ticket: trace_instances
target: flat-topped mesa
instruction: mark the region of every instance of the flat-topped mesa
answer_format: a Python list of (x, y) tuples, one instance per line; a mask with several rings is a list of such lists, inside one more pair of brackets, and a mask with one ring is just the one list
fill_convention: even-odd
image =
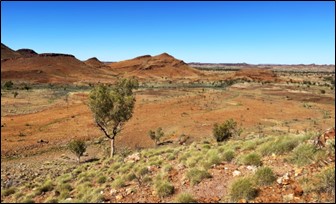
[(75, 58), (75, 56), (73, 55), (68, 54), (56, 53), (42, 53), (37, 55), (40, 57), (56, 57), (60, 56), (65, 57), (71, 57)]
[(31, 49), (23, 48), (25, 49), (20, 49), (16, 51), (16, 52), (21, 54), (22, 56), (27, 57), (31, 57), (39, 55), (33, 50)]

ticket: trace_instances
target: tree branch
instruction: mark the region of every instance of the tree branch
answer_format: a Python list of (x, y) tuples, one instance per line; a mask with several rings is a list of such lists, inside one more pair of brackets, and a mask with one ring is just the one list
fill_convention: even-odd
[(104, 133), (106, 137), (110, 138), (108, 139), (113, 139), (114, 137), (111, 138), (110, 135), (109, 135), (107, 130), (98, 122), (96, 122), (96, 123)]

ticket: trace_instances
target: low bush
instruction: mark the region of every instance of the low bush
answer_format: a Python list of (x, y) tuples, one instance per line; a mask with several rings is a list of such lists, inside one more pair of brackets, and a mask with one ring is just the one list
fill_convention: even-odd
[(254, 177), (255, 179), (257, 184), (260, 185), (269, 185), (273, 183), (276, 179), (276, 178), (271, 168), (267, 167), (262, 167), (256, 170)]
[(187, 177), (190, 181), (192, 185), (194, 185), (200, 183), (203, 179), (207, 178), (211, 178), (211, 176), (207, 171), (203, 170), (195, 169), (191, 169), (191, 170), (187, 172)]
[(252, 180), (249, 178), (238, 178), (238, 179), (234, 181), (230, 187), (230, 196), (231, 200), (236, 202), (237, 201), (240, 199), (244, 199), (249, 200), (254, 199), (257, 195), (257, 190), (254, 188)]
[(259, 166), (263, 163), (261, 161), (261, 156), (258, 154), (254, 153), (251, 153), (242, 158), (241, 164), (242, 162), (245, 165), (250, 165)]
[(187, 193), (181, 193), (177, 195), (175, 201), (178, 203), (196, 203), (196, 201), (191, 194)]

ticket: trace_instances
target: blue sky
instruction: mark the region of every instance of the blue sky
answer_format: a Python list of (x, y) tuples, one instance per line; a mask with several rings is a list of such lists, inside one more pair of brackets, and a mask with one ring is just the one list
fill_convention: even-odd
[(82, 61), (95, 56), (102, 61), (118, 61), (128, 59), (147, 54), (154, 55), (166, 52), (186, 62), (218, 62), (234, 63), (239, 62), (254, 63), (311, 64), (335, 64), (335, 2), (329, 2), (5, 2), (1, 1), (1, 42), (15, 50), (22, 48), (30, 48), (39, 53), (48, 52), (55, 52), (72, 54)]

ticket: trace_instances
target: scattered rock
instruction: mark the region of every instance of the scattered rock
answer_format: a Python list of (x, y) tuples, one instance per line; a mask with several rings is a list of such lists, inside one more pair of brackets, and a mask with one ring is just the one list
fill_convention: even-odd
[(73, 199), (70, 197), (65, 199), (67, 201), (71, 201)]
[(149, 172), (153, 172), (159, 169), (154, 165), (151, 166), (148, 166), (147, 168)]
[(254, 172), (256, 172), (257, 168), (256, 166), (247, 166), (246, 168), (251, 171)]
[(122, 195), (118, 195), (115, 197), (117, 201), (119, 201), (124, 198), (123, 197)]
[(236, 171), (232, 171), (234, 172), (232, 173), (234, 177), (242, 175), (241, 174), (241, 172), (237, 170), (234, 170)]
[(128, 162), (128, 161), (132, 162), (136, 162), (140, 160), (140, 153), (138, 152), (136, 153), (135, 153), (131, 155), (130, 155), (124, 159), (124, 162)]
[(302, 196), (303, 194), (303, 190), (300, 185), (296, 184), (293, 189), (294, 189), (294, 196)]
[(240, 203), (247, 203), (247, 200), (245, 199), (241, 199), (237, 202)]
[(183, 164), (178, 164), (176, 168), (178, 170), (182, 170), (186, 168), (187, 167)]
[(117, 190), (115, 189), (111, 189), (110, 191), (110, 195), (115, 195), (117, 192)]
[(284, 203), (285, 202), (292, 201), (294, 198), (294, 194), (287, 194), (289, 195), (284, 195), (283, 198)]

